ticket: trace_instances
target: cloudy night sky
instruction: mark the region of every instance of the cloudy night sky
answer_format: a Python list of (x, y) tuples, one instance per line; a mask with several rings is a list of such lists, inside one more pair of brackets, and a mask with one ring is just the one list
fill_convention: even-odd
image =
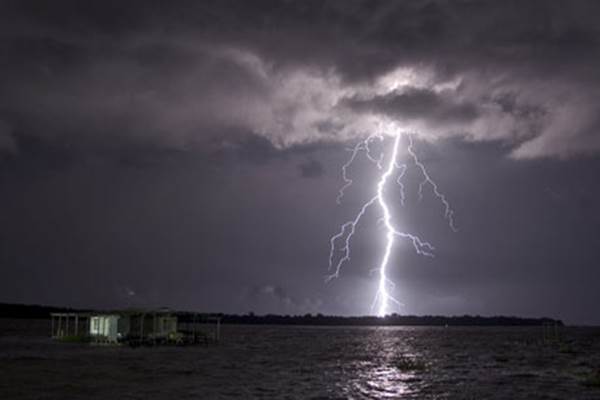
[[(214, 312), (354, 315), (371, 314), (385, 234), (377, 207), (368, 211), (352, 239), (352, 258), (328, 284), (329, 238), (373, 196), (381, 172), (362, 151), (347, 171), (353, 182), (339, 206), (335, 199), (343, 182), (341, 170), (356, 143), (377, 132), (387, 139), (373, 142), (373, 152), (388, 158), (395, 134), (411, 134), (415, 151), (453, 207), (457, 232), (450, 230), (441, 205), (426, 185), (421, 202), (418, 197), (419, 172), (408, 167), (404, 177), (405, 203), (402, 207), (400, 187), (391, 180), (385, 191), (396, 225), (434, 244), (435, 258), (417, 256), (408, 241), (398, 239), (392, 253), (388, 275), (396, 283), (391, 292), (404, 306), (390, 306), (390, 312), (409, 314), (550, 316), (569, 323), (598, 324), (600, 297), (600, 3), (591, 1), (71, 1), (0, 1), (0, 301), (88, 307), (166, 306)], [(405, 135), (400, 158), (407, 160)]]

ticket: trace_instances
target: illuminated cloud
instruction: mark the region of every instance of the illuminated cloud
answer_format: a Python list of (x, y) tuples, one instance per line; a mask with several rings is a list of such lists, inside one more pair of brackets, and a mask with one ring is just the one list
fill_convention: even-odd
[[(580, 1), (563, 8), (553, 3), (530, 2), (507, 8), (493, 2), (326, 2), (247, 4), (225, 2), (179, 3), (166, 11), (143, 2), (99, 7), (65, 1), (50, 5), (40, 4), (36, 13), (31, 13), (26, 3), (7, 6), (2, 18), (2, 53), (14, 62), (0, 66), (2, 83), (0, 93), (0, 117), (14, 129), (15, 135), (2, 134), (3, 147), (16, 151), (20, 136), (33, 135), (48, 141), (62, 141), (81, 149), (149, 145), (178, 149), (207, 146), (226, 131), (235, 130), (263, 136), (279, 149), (312, 143), (356, 140), (376, 131), (384, 119), (431, 140), (452, 135), (474, 141), (502, 140), (515, 158), (563, 157), (600, 151), (599, 135), (598, 46), (600, 36), (593, 18), (600, 5)], [(78, 18), (70, 18), (59, 10), (66, 9)]]

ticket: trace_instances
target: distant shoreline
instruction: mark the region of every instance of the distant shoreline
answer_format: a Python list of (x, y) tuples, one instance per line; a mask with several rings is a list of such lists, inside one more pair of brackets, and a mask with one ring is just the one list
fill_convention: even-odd
[[(365, 316), (331, 316), (319, 314), (291, 315), (256, 315), (251, 313), (243, 315), (212, 313), (210, 314), (221, 317), (221, 321), (226, 324), (271, 325), (340, 326), (535, 326), (552, 325), (565, 326), (561, 320), (543, 317), (537, 318), (525, 318), (514, 316), (473, 316), (469, 315), (457, 316), (421, 316), (392, 314), (385, 317)], [(40, 319), (49, 318), (51, 312), (101, 312), (106, 310), (77, 309), (38, 305), (0, 303), (0, 318), (27, 319)], [(184, 314), (187, 312), (172, 310), (176, 314)]]

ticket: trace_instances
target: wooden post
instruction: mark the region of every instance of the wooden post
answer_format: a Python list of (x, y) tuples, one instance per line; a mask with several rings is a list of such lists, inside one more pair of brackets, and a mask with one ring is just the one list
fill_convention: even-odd
[(53, 339), (54, 335), (54, 319), (55, 317), (52, 313), (51, 316), (51, 336)]
[(195, 344), (197, 344), (197, 331), (196, 333), (197, 327), (196, 325), (197, 321), (197, 313), (194, 313), (193, 315), (192, 324), (193, 342)]
[(78, 336), (79, 331), (78, 322), (78, 316), (76, 313), (75, 318), (75, 329), (74, 327), (75, 331), (75, 336)]
[(69, 314), (67, 314), (65, 315), (66, 321), (65, 336), (68, 336), (69, 334)]
[(140, 317), (140, 344), (142, 343), (144, 327), (144, 318), (145, 314), (143, 312)]
[(55, 336), (60, 337), (61, 335), (61, 330), (62, 320), (62, 316), (63, 315), (59, 314), (56, 316), (58, 317), (58, 321), (57, 325), (58, 325), (57, 331), (57, 335)]
[(156, 312), (154, 312), (153, 317), (153, 346), (157, 345), (156, 344), (157, 325), (156, 314)]

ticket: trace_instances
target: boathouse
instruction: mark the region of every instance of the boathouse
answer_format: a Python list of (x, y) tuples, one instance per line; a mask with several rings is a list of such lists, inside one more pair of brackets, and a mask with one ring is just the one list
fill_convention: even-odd
[(114, 344), (125, 343), (132, 346), (145, 345), (174, 344), (187, 344), (206, 343), (210, 341), (218, 341), (220, 337), (220, 318), (196, 313), (175, 313), (165, 309), (151, 311), (145, 310), (135, 310), (88, 313), (51, 313), (51, 337), (64, 341), (83, 341), (100, 344)]

